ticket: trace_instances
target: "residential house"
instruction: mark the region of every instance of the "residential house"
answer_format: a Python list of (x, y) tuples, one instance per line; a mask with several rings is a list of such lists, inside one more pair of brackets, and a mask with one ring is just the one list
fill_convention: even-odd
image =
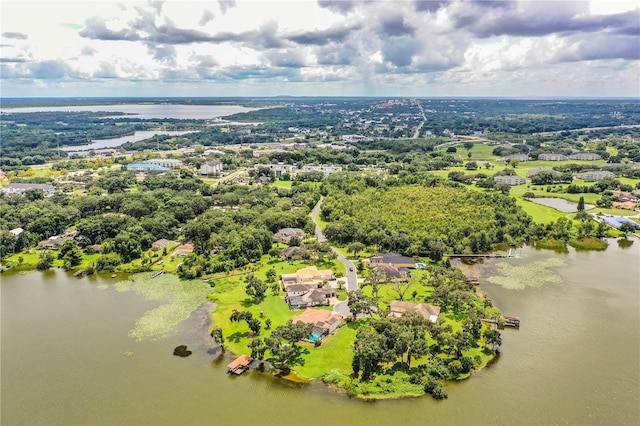
[(293, 284), (309, 284), (317, 286), (325, 282), (333, 281), (332, 270), (318, 270), (316, 266), (309, 266), (301, 269), (292, 274), (282, 274), (281, 279), (285, 288)]
[(9, 231), (9, 232), (12, 236), (16, 238), (24, 232), (24, 229), (22, 228), (16, 228)]
[(390, 315), (394, 317), (399, 317), (406, 312), (411, 311), (416, 312), (432, 323), (435, 323), (438, 319), (440, 312), (440, 307), (422, 303), (414, 303), (394, 300), (390, 302)]
[(207, 162), (201, 165), (200, 170), (200, 174), (202, 175), (217, 174), (222, 173), (223, 169), (223, 163), (218, 161), (210, 161), (212, 162)]
[(300, 322), (313, 324), (314, 326), (309, 340), (315, 341), (324, 339), (327, 336), (335, 331), (343, 320), (343, 316), (338, 313), (326, 310), (319, 310), (307, 309), (302, 314), (294, 316), (291, 321), (294, 323)]
[(59, 249), (67, 240), (71, 239), (70, 237), (60, 236), (61, 235), (56, 235), (38, 243), (38, 249)]
[(524, 184), (526, 183), (526, 179), (521, 177), (517, 175), (497, 175), (499, 176), (494, 176), (494, 181), (497, 183), (502, 183), (513, 186), (516, 185)]
[(389, 265), (398, 268), (416, 268), (416, 263), (414, 259), (406, 256), (403, 256), (397, 253), (383, 253), (372, 257), (368, 259), (365, 259), (363, 263), (367, 264), (370, 268), (378, 265)]
[(294, 246), (293, 247), (289, 247), (283, 250), (281, 253), (282, 258), (286, 260), (299, 260), (303, 258), (305, 253), (307, 252), (307, 248)]
[(291, 309), (303, 309), (316, 306), (329, 306), (332, 298), (336, 298), (336, 293), (334, 288), (328, 285), (319, 288), (317, 284), (293, 284), (285, 286), (285, 291), (287, 294), (286, 299)]
[(408, 271), (406, 267), (401, 267), (399, 268), (390, 264), (382, 264), (372, 267), (376, 270), (385, 275), (388, 279), (393, 280), (404, 280), (408, 278)]
[(166, 239), (159, 239), (153, 243), (151, 248), (155, 251), (159, 251), (165, 249), (170, 243), (170, 241)]
[(300, 240), (304, 239), (305, 235), (304, 230), (297, 228), (281, 228), (278, 232), (274, 234), (274, 238), (279, 241), (285, 243), (289, 243), (292, 237), (296, 237), (300, 239)]
[(46, 184), (24, 183), (12, 183), (1, 188), (3, 192), (9, 194), (14, 194), (23, 195), (26, 191), (31, 189), (36, 190), (42, 190), (44, 194), (48, 196), (53, 195), (55, 189), (52, 185)]
[(193, 248), (194, 249), (192, 244), (183, 244), (185, 245), (181, 245), (176, 249), (176, 253), (175, 251), (177, 257), (185, 257), (189, 254), (193, 252)]

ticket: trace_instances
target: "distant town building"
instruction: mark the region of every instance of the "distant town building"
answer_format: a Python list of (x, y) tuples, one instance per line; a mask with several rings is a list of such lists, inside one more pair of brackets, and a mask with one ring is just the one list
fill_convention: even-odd
[(494, 176), (494, 181), (497, 183), (501, 183), (513, 186), (516, 185), (524, 184), (526, 183), (526, 179), (516, 175), (500, 175), (498, 176)]
[(261, 167), (266, 167), (274, 171), (276, 177), (280, 177), (284, 174), (293, 172), (296, 168), (296, 166), (282, 163), (275, 164), (259, 164), (255, 165), (256, 170)]
[(157, 159), (153, 159), (147, 160), (143, 163), (150, 164), (155, 164), (159, 166), (168, 168), (169, 169), (173, 169), (181, 167), (183, 164), (181, 160), (175, 159), (169, 159), (159, 158)]
[(359, 135), (355, 135), (351, 134), (353, 135), (342, 135), (341, 138), (344, 141), (351, 142), (368, 141), (372, 139), (370, 138), (365, 136)]
[(200, 168), (200, 174), (202, 175), (206, 175), (220, 173), (223, 171), (223, 163), (218, 161), (213, 161), (202, 164)]
[(303, 172), (322, 172), (326, 177), (331, 174), (336, 173), (343, 171), (341, 166), (326, 165), (321, 165), (317, 166), (313, 165), (304, 165), (302, 169)]
[(544, 153), (538, 155), (537, 159), (543, 161), (564, 161), (568, 159), (566, 155), (554, 153)]
[(569, 156), (569, 159), (576, 160), (585, 160), (590, 161), (601, 160), (602, 158), (599, 154), (593, 153), (576, 153), (578, 154), (573, 154)]
[(508, 162), (512, 160), (517, 160), (522, 162), (527, 160), (528, 162), (529, 158), (528, 154), (511, 154), (513, 155), (508, 155), (501, 158), (497, 161)]
[(147, 163), (131, 163), (127, 165), (127, 170), (130, 171), (143, 172), (156, 171), (161, 172), (165, 172), (169, 170), (167, 167), (161, 166), (157, 164)]
[(598, 171), (590, 171), (579, 173), (574, 175), (574, 178), (583, 180), (588, 181), (595, 181), (600, 180), (606, 177), (615, 177), (615, 174), (609, 171), (600, 170)]
[(9, 194), (14, 194), (23, 195), (26, 191), (31, 189), (36, 190), (42, 190), (45, 195), (53, 195), (55, 189), (52, 185), (48, 184), (22, 183), (12, 183), (8, 185), (1, 188), (3, 192)]

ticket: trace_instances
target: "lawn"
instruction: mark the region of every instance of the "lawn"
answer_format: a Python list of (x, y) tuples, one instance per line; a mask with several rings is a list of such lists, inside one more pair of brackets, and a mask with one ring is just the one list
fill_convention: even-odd
[(516, 197), (516, 204), (522, 208), (526, 213), (532, 217), (535, 222), (540, 223), (546, 223), (555, 222), (559, 218), (566, 217), (566, 214), (559, 211), (550, 207), (545, 206), (527, 200), (519, 197)]
[[(279, 290), (275, 296), (271, 290), (267, 290), (266, 297), (260, 304), (256, 304), (244, 291), (245, 284), (244, 279), (246, 274), (227, 277), (222, 274), (208, 282), (215, 288), (208, 298), (218, 305), (211, 314), (214, 326), (222, 328), (226, 347), (230, 351), (235, 354), (251, 354), (248, 346), (252, 340), (249, 336), (250, 332), (246, 322), (232, 323), (229, 318), (234, 310), (243, 310), (251, 312), (254, 318), (260, 318), (263, 327), (260, 335), (264, 337), (270, 335), (270, 330), (266, 330), (266, 320), (271, 319), (271, 330), (284, 324), (294, 316), (303, 312), (302, 310), (292, 311), (284, 299), (284, 294)], [(260, 267), (254, 271), (254, 275), (261, 280), (266, 280), (266, 272), (273, 267), (279, 276), (283, 274), (290, 273), (309, 265), (308, 262), (300, 261), (286, 262), (264, 256)], [(293, 368), (302, 376), (308, 378), (317, 376), (312, 375), (323, 368), (324, 364), (333, 361), (329, 359), (324, 361), (316, 356), (309, 354), (304, 354), (305, 364), (299, 371), (297, 366)], [(348, 339), (348, 331), (345, 337), (341, 337), (342, 332), (335, 336), (330, 337), (322, 349), (328, 349), (319, 353), (327, 353), (327, 356), (334, 356), (341, 346), (344, 338)], [(329, 267), (336, 268), (338, 260), (324, 265), (318, 265), (320, 269)], [(319, 351), (314, 346), (309, 346), (310, 352)]]
[(294, 367), (295, 371), (302, 377), (307, 378), (318, 378), (328, 371), (333, 369), (337, 369), (349, 374), (352, 372), (351, 363), (353, 355), (349, 347), (353, 345), (359, 323), (350, 323), (340, 327), (335, 334), (328, 337), (323, 341), (321, 346), (316, 349), (313, 345), (306, 343), (302, 345), (309, 351), (303, 355), (304, 364)]
[(280, 188), (291, 189), (292, 185), (292, 181), (289, 181), (277, 180), (270, 185), (277, 188)]

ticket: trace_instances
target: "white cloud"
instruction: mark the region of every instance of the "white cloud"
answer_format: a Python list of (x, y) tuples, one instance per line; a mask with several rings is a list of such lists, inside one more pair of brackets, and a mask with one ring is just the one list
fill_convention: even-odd
[[(438, 1), (416, 6), (411, 2), (323, 1), (321, 5), (314, 1), (170, 1), (149, 3), (104, 1), (9, 0), (0, 3), (2, 87), (4, 96), (28, 95), (36, 90), (41, 95), (69, 90), (68, 96), (108, 93), (106, 84), (133, 95), (180, 95), (180, 89), (196, 95), (217, 95), (223, 92), (259, 95), (279, 94), (430, 95), (502, 95), (574, 93), (581, 95), (640, 95), (637, 47), (639, 41), (640, 13), (637, 0), (575, 2), (537, 1), (498, 3), (467, 0)], [(137, 81), (148, 81), (156, 84), (140, 85)]]

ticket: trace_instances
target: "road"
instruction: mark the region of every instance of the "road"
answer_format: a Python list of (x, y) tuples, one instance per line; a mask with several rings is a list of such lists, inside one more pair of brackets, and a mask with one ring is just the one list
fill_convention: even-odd
[[(346, 288), (348, 292), (354, 291), (358, 289), (358, 284), (357, 279), (356, 268), (354, 264), (333, 247), (331, 247), (340, 262), (344, 264), (346, 269)], [(316, 220), (316, 218), (320, 211), (323, 199), (322, 197), (316, 205), (310, 214), (311, 219), (315, 225), (315, 234), (318, 242), (326, 242), (327, 240)], [(351, 315), (351, 314), (346, 301), (338, 302), (334, 307), (334, 311), (339, 313), (346, 317)]]
[(420, 132), (422, 128), (426, 122), (427, 119), (422, 106), (420, 102), (418, 101), (417, 103), (423, 117), (423, 120), (416, 129), (414, 135), (413, 134), (413, 139), (415, 139), (419, 138)]

